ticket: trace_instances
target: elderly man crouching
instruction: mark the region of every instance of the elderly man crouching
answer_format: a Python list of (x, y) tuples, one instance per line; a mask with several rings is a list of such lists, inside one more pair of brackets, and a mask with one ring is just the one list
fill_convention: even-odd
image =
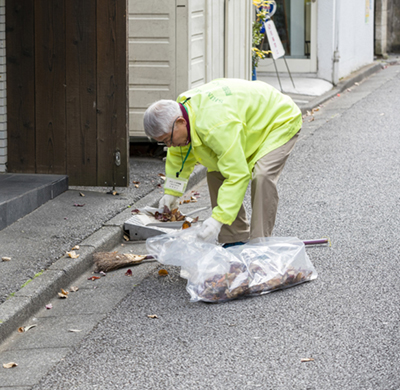
[[(164, 189), (165, 194), (160, 202), (160, 207), (167, 206), (171, 209), (177, 206), (178, 199), (184, 192), (187, 181), (197, 161), (208, 168), (207, 178), (212, 206), (212, 216), (204, 221), (198, 237), (207, 241), (218, 238), (225, 247), (242, 243), (254, 238), (271, 236), (277, 213), (278, 201), (277, 182), (287, 159), (297, 140), (302, 124), (301, 111), (291, 99), (266, 83), (236, 79), (219, 79), (183, 93), (176, 100), (160, 100), (152, 104), (146, 111), (144, 117), (144, 127), (146, 135), (168, 146), (166, 165), (167, 180)], [(242, 202), (251, 178), (251, 196), (252, 216), (250, 226)]]

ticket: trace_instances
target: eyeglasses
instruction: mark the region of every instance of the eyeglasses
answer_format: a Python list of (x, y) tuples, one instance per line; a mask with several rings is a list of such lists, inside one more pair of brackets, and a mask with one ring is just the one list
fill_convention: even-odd
[(173, 137), (174, 127), (176, 122), (179, 117), (179, 115), (174, 121), (172, 127), (171, 133), (171, 137), (169, 141), (165, 141), (164, 139), (163, 143), (167, 146), (171, 146), (173, 142)]

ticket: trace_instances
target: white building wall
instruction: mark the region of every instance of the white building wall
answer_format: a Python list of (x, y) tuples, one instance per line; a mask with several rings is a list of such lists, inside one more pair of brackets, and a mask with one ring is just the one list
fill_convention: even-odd
[(334, 65), (333, 60), (336, 47), (338, 48), (339, 60), (337, 64), (337, 76), (339, 80), (373, 61), (374, 35), (374, 29), (373, 0), (370, 0), (370, 7), (367, 12), (366, 5), (369, 3), (365, 0), (322, 0), (318, 2), (318, 25), (317, 29), (318, 63), (318, 77), (334, 83)]
[(6, 54), (5, 21), (5, 0), (0, 0), (0, 172), (6, 172), (7, 152), (7, 116), (6, 105), (7, 107), (6, 98)]
[(321, 1), (318, 3), (317, 18), (317, 73), (318, 77), (331, 82), (332, 80), (333, 63), (332, 62), (334, 50), (334, 35), (335, 17), (334, 19), (335, 11), (335, 1)]
[(339, 51), (340, 55), (339, 68), (339, 79), (348, 75), (352, 72), (357, 70), (373, 61), (374, 51), (374, 27), (373, 0), (369, 0), (370, 5), (369, 10), (366, 9), (368, 1), (364, 0), (341, 0), (339, 27)]

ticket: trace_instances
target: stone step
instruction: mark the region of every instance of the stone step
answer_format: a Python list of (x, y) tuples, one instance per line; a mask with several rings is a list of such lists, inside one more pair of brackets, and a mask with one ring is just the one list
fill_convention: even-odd
[(64, 175), (32, 174), (23, 174), (5, 173), (0, 175), (0, 231), (34, 210), (48, 201), (59, 195), (68, 189), (68, 176)]

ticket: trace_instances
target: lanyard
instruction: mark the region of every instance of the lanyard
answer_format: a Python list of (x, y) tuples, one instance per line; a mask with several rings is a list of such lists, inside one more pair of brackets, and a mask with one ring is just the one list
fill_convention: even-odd
[(185, 163), (192, 148), (192, 145), (190, 145), (189, 149), (184, 159), (183, 160), (182, 152), (181, 150), (182, 164), (180, 171), (178, 172), (176, 172), (176, 177), (179, 178), (179, 176), (183, 169)]
[[(179, 176), (182, 171), (184, 167), (184, 165), (192, 148), (192, 145), (190, 145), (189, 149), (184, 159), (183, 160), (182, 151), (181, 149), (182, 164), (181, 168), (179, 172), (176, 172), (176, 177), (179, 178)], [(184, 105), (187, 101), (191, 99), (191, 97), (187, 97), (183, 103), (181, 103), (184, 107), (186, 111), (187, 111), (186, 107)]]

